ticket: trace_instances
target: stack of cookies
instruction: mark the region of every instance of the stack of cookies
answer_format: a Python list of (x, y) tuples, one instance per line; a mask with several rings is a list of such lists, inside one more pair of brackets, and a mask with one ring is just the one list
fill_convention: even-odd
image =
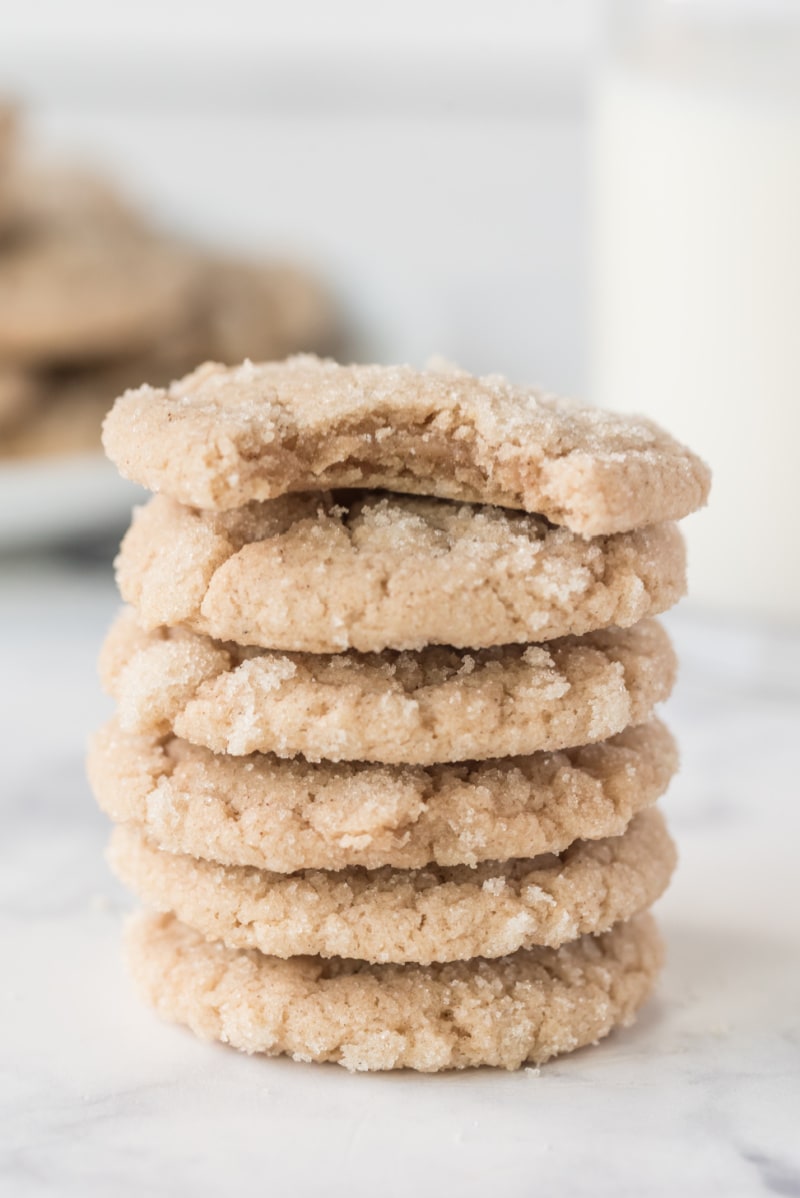
[(590, 1043), (631, 1019), (652, 988), (662, 953), (649, 908), (668, 883), (676, 855), (656, 803), (676, 768), (675, 744), (653, 710), (670, 693), (676, 664), (667, 636), (653, 617), (677, 601), (684, 589), (684, 549), (674, 521), (705, 502), (709, 478), (703, 462), (654, 426), (454, 370), (351, 366), (303, 357), (230, 369), (208, 364), (166, 389), (141, 388), (121, 396), (105, 424), (104, 445), (121, 472), (159, 494), (136, 513), (116, 565), (125, 608), (104, 646), (100, 672), (119, 709), (90, 749), (90, 775), (99, 803), (117, 823), (109, 852), (115, 872), (147, 905), (128, 930), (128, 960), (144, 996), (162, 1015), (242, 1049), (373, 1070), (407, 1067), (428, 1071), (485, 1064), (512, 1068)]
[(164, 384), (209, 356), (236, 363), (246, 357), (279, 358), (302, 349), (328, 352), (339, 342), (339, 316), (324, 289), (301, 269), (288, 264), (232, 258), (186, 242), (150, 225), (106, 180), (74, 167), (32, 166), (19, 143), (13, 111), (0, 107), (0, 458), (19, 458), (99, 450), (101, 421), (115, 394), (144, 380)]

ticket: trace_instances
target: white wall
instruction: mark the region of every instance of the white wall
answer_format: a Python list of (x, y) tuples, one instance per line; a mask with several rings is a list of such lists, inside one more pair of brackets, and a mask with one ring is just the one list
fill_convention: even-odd
[(322, 266), (366, 335), (364, 352), (377, 357), (420, 362), (435, 351), (477, 370), (500, 370), (518, 378), (577, 393), (585, 387), (585, 274), (586, 266), (584, 73), (592, 41), (595, 6), (588, 0), (477, 3), (437, 0), (401, 4), (325, 3), (183, 2), (113, 5), (95, 0), (48, 0), (13, 6), (4, 0), (0, 55), (0, 89), (24, 98), (31, 107), (31, 130), (40, 145), (76, 150), (107, 165), (164, 220), (181, 229), (240, 247), (292, 252)]

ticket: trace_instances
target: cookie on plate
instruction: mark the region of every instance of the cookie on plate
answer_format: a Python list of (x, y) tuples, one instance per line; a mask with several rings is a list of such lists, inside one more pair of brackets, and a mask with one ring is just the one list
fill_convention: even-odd
[(183, 305), (191, 294), (194, 278), (191, 257), (154, 237), (94, 231), (81, 236), (55, 233), (11, 243), (4, 251), (0, 265), (0, 360), (37, 366), (84, 361), (148, 349), (166, 336), (171, 327), (181, 322)]
[(528, 641), (542, 641), (614, 625), (626, 627), (674, 605), (685, 591), (685, 550), (680, 532), (673, 523), (588, 539), (527, 513), (418, 497), (354, 492), (290, 495), (223, 513), (203, 513), (160, 495), (135, 512), (115, 566), (122, 598), (134, 605), (144, 628), (181, 624), (216, 639), (269, 648), (316, 653), (418, 649), (433, 643), (475, 648)]
[(280, 757), (421, 764), (518, 755), (596, 742), (650, 718), (654, 705), (669, 696), (674, 679), (675, 659), (668, 637), (656, 620), (646, 620), (628, 630), (611, 629), (536, 645), (508, 645), (470, 652), (434, 646), (416, 652), (348, 653), (327, 656), (252, 649), (215, 641), (184, 629), (141, 630), (132, 609), (125, 609), (108, 635), (100, 658), (101, 678), (118, 704), (121, 724), (127, 731), (176, 735), (219, 752), (237, 755), (269, 751)]
[(99, 805), (114, 821), (138, 825), (156, 845), (168, 851), (281, 873), (307, 869), (338, 870), (350, 865), (414, 869), (434, 863), (451, 866), (561, 852), (577, 839), (598, 839), (621, 834), (635, 814), (650, 806), (664, 792), (678, 765), (674, 740), (660, 721), (628, 729), (599, 744), (528, 756), (439, 766), (383, 766), (358, 762), (309, 764), (303, 758), (285, 759), (257, 753), (240, 759), (218, 754), (176, 738), (125, 733), (114, 719), (92, 737), (88, 761), (89, 777)]
[(376, 965), (352, 960), (299, 957), (283, 960), (251, 950), (233, 950), (207, 940), (169, 915), (138, 915), (128, 927), (127, 941), (128, 965), (143, 997), (165, 1018), (188, 1025), (200, 1038), (220, 1040), (248, 1053), (286, 1054), (303, 1061), (334, 1061), (351, 1070), (386, 1070), (405, 1067), (427, 1072), (487, 1065), (514, 1069), (527, 1062), (539, 1064), (556, 1055), (598, 1041), (616, 1026), (629, 1025), (650, 993), (662, 962), (661, 942), (651, 915), (638, 916), (598, 937), (585, 936), (558, 949), (532, 948), (504, 958), (431, 965)]

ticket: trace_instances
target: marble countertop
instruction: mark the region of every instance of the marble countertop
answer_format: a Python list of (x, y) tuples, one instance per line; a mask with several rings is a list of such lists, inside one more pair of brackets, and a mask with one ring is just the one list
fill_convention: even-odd
[(670, 959), (657, 996), (632, 1029), (540, 1069), (508, 1074), (486, 1071), (444, 1076), (350, 1075), (338, 1067), (249, 1058), (162, 1024), (135, 999), (121, 965), (118, 933), (128, 899), (110, 877), (101, 855), (108, 828), (90, 798), (82, 766), (84, 736), (110, 709), (95, 680), (93, 658), (116, 603), (107, 567), (0, 560), (0, 660), (2, 672), (2, 835), (0, 839), (0, 1195), (204, 1196), (249, 1191), (275, 1195), (454, 1194), (647, 1196), (800, 1195), (800, 799), (796, 774), (800, 723), (800, 636), (701, 616), (687, 607), (669, 619), (684, 664), (680, 685), (666, 713), (682, 744), (684, 766), (664, 805), (681, 852), (680, 870), (659, 909)]

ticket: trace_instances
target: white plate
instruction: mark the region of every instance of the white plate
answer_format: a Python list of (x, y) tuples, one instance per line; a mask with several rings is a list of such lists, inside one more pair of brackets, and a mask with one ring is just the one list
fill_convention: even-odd
[(99, 453), (28, 461), (3, 463), (0, 467), (0, 550), (23, 548), (110, 532), (126, 523), (133, 505), (146, 497), (142, 489), (120, 478), (112, 464)]

